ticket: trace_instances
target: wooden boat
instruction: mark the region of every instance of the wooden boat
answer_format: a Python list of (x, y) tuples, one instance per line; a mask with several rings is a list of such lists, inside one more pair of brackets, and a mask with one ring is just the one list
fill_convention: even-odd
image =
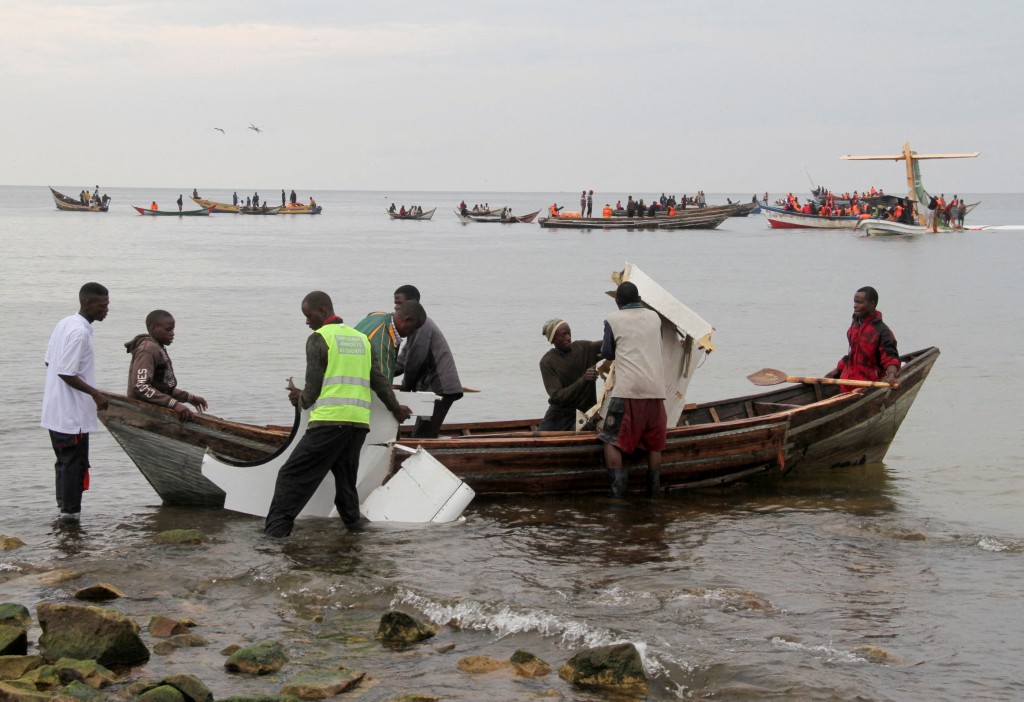
[(307, 204), (298, 203), (294, 204), (289, 203), (280, 209), (280, 214), (299, 215), (319, 215), (322, 211), (322, 206), (319, 205), (311, 206)]
[(202, 207), (209, 208), (212, 213), (224, 213), (239, 214), (242, 206), (214, 201), (197, 197), (191, 197), (192, 200)]
[[(763, 393), (683, 407), (676, 427), (669, 429), (661, 474), (662, 487), (671, 490), (706, 488), (758, 477), (778, 476), (797, 469), (801, 472), (881, 461), (940, 353), (933, 347), (903, 356), (899, 389), (869, 389), (841, 394), (835, 385), (788, 385)], [(603, 447), (595, 432), (538, 432), (539, 418), (525, 420), (450, 424), (443, 427), (441, 439), (402, 439), (402, 444), (425, 449), (480, 495), (604, 493), (609, 485), (602, 461)], [(292, 427), (248, 425), (199, 414), (192, 422), (181, 424), (172, 410), (105, 392), (110, 405), (99, 417), (166, 504), (222, 506), (225, 494), (201, 474), (203, 456), (207, 449), (221, 461), (242, 465), (265, 462), (284, 451), (294, 439), (299, 416)], [(635, 470), (630, 474), (630, 488), (638, 492), (644, 488), (644, 470)], [(646, 466), (646, 456), (637, 453), (625, 459), (628, 467)], [(392, 465), (399, 466), (405, 457), (395, 451)]]
[(871, 219), (865, 219), (858, 222), (857, 229), (868, 236), (899, 236), (914, 235), (926, 233), (930, 230), (926, 227), (919, 225), (887, 220)]
[(754, 202), (747, 203), (738, 203), (737, 210), (730, 215), (732, 217), (746, 217), (756, 209), (760, 210), (758, 204)]
[(107, 212), (109, 208), (109, 199), (105, 205), (83, 205), (80, 200), (69, 197), (50, 187), (49, 189), (56, 205), (57, 209), (65, 211), (98, 212)]
[(545, 228), (586, 229), (663, 229), (667, 230), (686, 229), (715, 229), (729, 218), (737, 205), (680, 210), (673, 215), (660, 215), (653, 217), (638, 217), (614, 216), (610, 218), (589, 218), (564, 216), (540, 218), (538, 223)]
[(435, 212), (436, 208), (415, 214), (401, 214), (398, 212), (392, 212), (387, 209), (387, 213), (391, 219), (414, 220), (430, 220)]
[(805, 213), (797, 211), (791, 211), (778, 207), (761, 204), (761, 212), (768, 220), (771, 227), (775, 229), (799, 228), (820, 229), (855, 229), (861, 220), (859, 216), (824, 216)]
[(239, 207), (239, 213), (245, 215), (277, 215), (283, 210), (282, 206), (271, 207), (262, 206), (258, 207)]
[(536, 218), (540, 210), (524, 215), (512, 215), (507, 212), (503, 218), (500, 211), (496, 214), (486, 214), (470, 213), (464, 216), (457, 209), (455, 212), (456, 216), (461, 222), (466, 223), (470, 222), (497, 223), (507, 224), (510, 223), (532, 223)]
[(131, 205), (140, 215), (159, 216), (206, 216), (210, 215), (213, 208), (204, 208), (197, 210), (180, 211), (172, 210), (155, 210)]

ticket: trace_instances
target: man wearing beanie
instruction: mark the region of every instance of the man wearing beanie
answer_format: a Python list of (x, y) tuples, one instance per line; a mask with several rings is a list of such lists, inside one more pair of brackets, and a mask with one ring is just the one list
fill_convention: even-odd
[(601, 341), (573, 341), (568, 323), (555, 317), (544, 324), (541, 332), (553, 346), (542, 358), (539, 364), (542, 378), (549, 400), (548, 409), (539, 427), (539, 431), (572, 431), (575, 427), (576, 411), (587, 411), (596, 404), (596, 379), (598, 375), (595, 365), (600, 357)]

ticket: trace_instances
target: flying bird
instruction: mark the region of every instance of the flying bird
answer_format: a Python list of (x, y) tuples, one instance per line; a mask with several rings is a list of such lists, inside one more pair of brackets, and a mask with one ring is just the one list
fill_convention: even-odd
[(214, 129), (221, 132), (222, 134), (226, 134), (225, 130), (221, 128), (215, 127)]
[(251, 123), (250, 122), (250, 126), (247, 128), (254, 131), (257, 133), (262, 133), (262, 130), (256, 126)]

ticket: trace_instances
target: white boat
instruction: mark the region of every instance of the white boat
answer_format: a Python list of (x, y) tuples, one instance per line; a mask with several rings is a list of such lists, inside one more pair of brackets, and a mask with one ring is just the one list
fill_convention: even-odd
[(772, 228), (777, 229), (807, 228), (812, 229), (855, 229), (861, 220), (859, 216), (824, 216), (805, 213), (762, 204), (761, 212), (767, 219)]
[(867, 236), (901, 236), (922, 234), (931, 231), (926, 227), (919, 225), (887, 220), (869, 219), (865, 219), (858, 222), (857, 229), (861, 231)]

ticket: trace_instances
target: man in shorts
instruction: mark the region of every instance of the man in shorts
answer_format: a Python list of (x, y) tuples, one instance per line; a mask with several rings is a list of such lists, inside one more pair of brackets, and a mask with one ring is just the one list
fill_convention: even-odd
[(648, 451), (647, 490), (652, 496), (660, 491), (661, 452), (665, 448), (667, 424), (664, 403), (665, 396), (660, 315), (642, 305), (636, 285), (627, 281), (619, 285), (616, 291), (617, 312), (612, 313), (605, 322), (601, 357), (615, 360), (615, 377), (600, 439), (604, 444), (604, 459), (610, 476), (612, 496), (624, 496), (628, 483), (628, 469), (623, 468), (623, 454), (633, 453), (638, 447)]

